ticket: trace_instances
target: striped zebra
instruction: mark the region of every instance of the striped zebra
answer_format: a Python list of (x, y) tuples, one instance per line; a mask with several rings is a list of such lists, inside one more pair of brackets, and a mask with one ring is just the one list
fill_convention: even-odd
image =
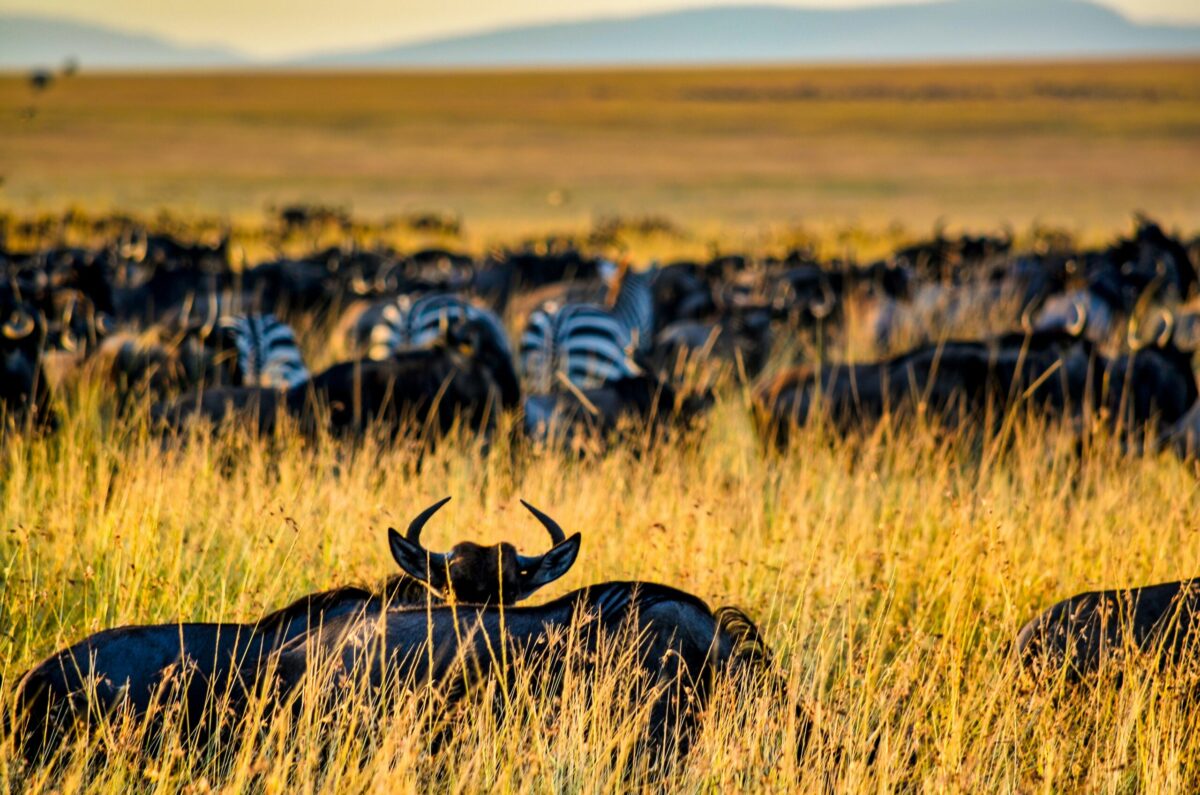
[(241, 385), (289, 389), (307, 382), (311, 375), (304, 363), (293, 331), (289, 325), (279, 320), (272, 314), (253, 314), (237, 316), (225, 319), (222, 324), (232, 336), (237, 356), (237, 364)]
[(412, 301), (409, 296), (403, 296), (383, 307), (378, 320), (369, 332), (368, 357), (374, 360), (387, 359), (400, 349), (406, 347), (423, 347), (443, 336), (447, 328), (469, 321), (481, 321), (491, 329), (500, 348), (511, 355), (510, 345), (500, 320), (493, 312), (470, 303), (458, 295), (445, 293), (433, 293)]
[(581, 389), (595, 388), (610, 380), (637, 375), (641, 372), (634, 357), (650, 348), (654, 329), (654, 312), (652, 290), (653, 271), (638, 274), (625, 267), (611, 279), (617, 290), (610, 308), (589, 304), (548, 305), (531, 313), (521, 337), (520, 356), (522, 369), (534, 392), (552, 392), (556, 378), (564, 377), (572, 385)]

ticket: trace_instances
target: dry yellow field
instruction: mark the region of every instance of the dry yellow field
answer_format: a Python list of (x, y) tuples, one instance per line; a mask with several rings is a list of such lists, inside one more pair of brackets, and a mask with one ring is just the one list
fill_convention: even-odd
[[(647, 451), (621, 449), (592, 460), (499, 445), (486, 456), (465, 439), (443, 444), (419, 466), (409, 451), (289, 439), (260, 442), (230, 428), (165, 448), (140, 421), (117, 423), (102, 387), (86, 378), (62, 394), (64, 427), (46, 438), (0, 435), (0, 712), (10, 713), (12, 683), (37, 660), (95, 630), (126, 623), (251, 620), (305, 593), (342, 584), (377, 582), (394, 571), (384, 534), (442, 495), (455, 497), (423, 539), (435, 549), (466, 538), (542, 551), (546, 536), (517, 503), (524, 497), (584, 537), (576, 568), (532, 600), (537, 603), (598, 580), (637, 579), (668, 583), (717, 605), (740, 605), (758, 622), (794, 697), (812, 702), (821, 734), (799, 760), (794, 706), (748, 692), (718, 692), (695, 750), (662, 780), (651, 780), (645, 759), (630, 759), (642, 718), (590, 709), (570, 688), (558, 704), (528, 697), (537, 671), (521, 671), (505, 722), (483, 707), (468, 715), (436, 754), (422, 740), (424, 716), (402, 708), (362, 726), (363, 713), (279, 719), (196, 753), (170, 738), (145, 753), (135, 727), (118, 726), (63, 749), (58, 764), (28, 771), (7, 743), (0, 747), (0, 790), (42, 792), (608, 792), (658, 788), (682, 792), (1194, 792), (1200, 790), (1200, 733), (1192, 668), (1155, 676), (1131, 660), (1120, 689), (1107, 677), (1085, 687), (1024, 681), (1010, 651), (1019, 626), (1053, 602), (1082, 591), (1200, 575), (1200, 483), (1195, 469), (1170, 456), (1128, 457), (1104, 438), (1080, 451), (1066, 430), (1019, 418), (1006, 438), (982, 441), (921, 427), (889, 428), (848, 441), (806, 428), (786, 455), (764, 453), (753, 432), (745, 389), (728, 386), (695, 433)], [(1200, 61), (1170, 63), (515, 74), (91, 76), (63, 80), (35, 100), (20, 78), (0, 78), (0, 208), (22, 213), (68, 206), (228, 215), (251, 227), (269, 203), (302, 200), (348, 205), (367, 216), (431, 209), (463, 213), (469, 246), (589, 225), (598, 213), (663, 214), (685, 228), (684, 247), (715, 240), (758, 247), (800, 222), (836, 251), (838, 228), (927, 229), (937, 218), (990, 229), (1042, 220), (1112, 239), (1136, 208), (1193, 231), (1200, 206)], [(329, 355), (305, 339), (314, 361)]]
[(775, 224), (861, 224), (878, 229), (896, 221), (925, 232), (937, 219), (988, 228), (1041, 221), (1108, 233), (1140, 208), (1171, 224), (1193, 225), (1200, 208), (1200, 60), (1170, 62), (586, 72), (320, 74), (88, 75), (61, 80), (36, 98), (20, 75), (0, 79), (0, 206), (23, 210), (57, 209), (74, 201), (92, 209), (178, 210), (259, 218), (266, 204), (299, 199), (344, 205), (366, 216), (427, 209), (458, 211), (476, 236), (509, 240), (516, 233), (583, 226), (599, 213), (663, 214), (696, 233), (754, 238)]
[[(463, 538), (516, 541), (524, 550), (542, 550), (545, 537), (516, 502), (524, 496), (585, 537), (576, 569), (533, 602), (600, 580), (631, 578), (672, 583), (716, 605), (740, 604), (759, 622), (794, 693), (816, 703), (824, 736), (798, 764), (789, 705), (724, 691), (713, 703), (698, 746), (664, 784), (675, 791), (812, 791), (827, 783), (839, 790), (1178, 792), (1200, 787), (1200, 754), (1189, 672), (1156, 678), (1135, 667), (1123, 687), (1031, 686), (1020, 678), (1009, 650), (1018, 626), (1050, 602), (1083, 589), (1188, 576), (1200, 571), (1200, 502), (1195, 474), (1172, 458), (1126, 459), (1104, 446), (1078, 458), (1067, 435), (1019, 423), (1010, 445), (976, 444), (913, 428), (843, 444), (807, 431), (788, 457), (765, 456), (755, 442), (741, 397), (729, 393), (699, 435), (638, 456), (626, 450), (592, 462), (499, 449), (486, 459), (466, 446), (447, 444), (419, 470), (405, 453), (284, 442), (272, 450), (232, 432), (168, 453), (137, 429), (105, 427), (95, 417), (96, 390), (83, 389), (76, 412), (57, 438), (6, 444), (0, 485), (1, 667), (5, 682), (53, 649), (103, 627), (132, 622), (249, 620), (306, 592), (345, 583), (377, 581), (392, 570), (383, 534), (444, 493), (457, 497), (426, 535), (436, 549)], [(568, 693), (561, 705), (520, 698), (500, 724), (485, 709), (456, 725), (453, 740), (434, 755), (424, 750), (420, 715), (402, 709), (368, 731), (351, 719), (324, 726), (321, 714), (222, 746), (229, 757), (184, 752), (174, 740), (146, 758), (129, 727), (63, 748), (63, 766), (23, 774), (10, 749), (0, 753), (0, 783), (37, 790), (162, 791), (188, 786), (275, 791), (605, 791), (636, 787), (642, 779), (613, 760), (638, 734), (637, 719), (612, 720)]]

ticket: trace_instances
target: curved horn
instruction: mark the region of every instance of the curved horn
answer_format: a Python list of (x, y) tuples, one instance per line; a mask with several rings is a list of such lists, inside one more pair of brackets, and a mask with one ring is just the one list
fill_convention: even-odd
[(5, 337), (11, 340), (17, 340), (24, 339), (33, 331), (35, 324), (33, 316), (28, 312), (23, 309), (17, 309), (12, 312), (8, 320), (3, 327), (3, 333)]
[(832, 312), (835, 305), (836, 298), (827, 280), (822, 278), (821, 282), (822, 298), (820, 303), (810, 303), (809, 310), (815, 319), (820, 320), (827, 318)]
[(1076, 337), (1080, 336), (1086, 327), (1087, 323), (1087, 306), (1077, 298), (1073, 303), (1076, 315), (1075, 321), (1065, 326), (1065, 331), (1072, 336)]
[(216, 327), (219, 320), (219, 303), (215, 291), (210, 292), (209, 315), (201, 327), (201, 339), (207, 340), (212, 334)]
[(521, 498), (520, 502), (545, 528), (548, 532), (554, 545), (558, 545), (567, 539), (565, 533), (562, 529), (554, 520)]
[(1159, 313), (1163, 319), (1163, 329), (1157, 338), (1156, 343), (1158, 347), (1163, 348), (1167, 346), (1171, 341), (1174, 335), (1175, 325), (1176, 321), (1174, 313), (1165, 308), (1161, 308)]
[(1127, 344), (1132, 352), (1137, 352), (1141, 350), (1145, 347), (1145, 342), (1139, 339), (1138, 330), (1138, 322), (1136, 317), (1131, 317), (1129, 321), (1127, 332)]
[(420, 543), (420, 535), (425, 525), (431, 517), (447, 503), (452, 498), (447, 496), (424, 510), (413, 519), (408, 528), (406, 536), (408, 540), (416, 544)]
[(1026, 335), (1032, 335), (1034, 332), (1034, 326), (1032, 318), (1033, 310), (1033, 306), (1031, 303), (1022, 311), (1020, 321), (1022, 330), (1024, 331)]

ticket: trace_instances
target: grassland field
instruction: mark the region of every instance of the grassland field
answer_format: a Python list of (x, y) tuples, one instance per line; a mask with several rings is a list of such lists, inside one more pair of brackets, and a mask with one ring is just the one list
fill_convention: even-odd
[[(814, 702), (823, 734), (801, 760), (792, 705), (728, 690), (717, 693), (696, 748), (664, 781), (650, 783), (643, 765), (621, 763), (635, 745), (637, 718), (589, 708), (569, 690), (557, 704), (532, 697), (537, 671), (522, 672), (505, 722), (475, 710), (436, 755), (420, 740), (423, 716), (401, 708), (368, 728), (361, 714), (284, 718), (199, 754), (169, 738), (145, 752), (135, 727), (120, 725), (64, 748), (58, 765), (28, 771), (9, 746), (0, 747), (0, 788), (36, 792), (613, 792), (652, 786), (680, 792), (1193, 792), (1200, 788), (1200, 735), (1193, 668), (1152, 675), (1137, 659), (1091, 686), (1033, 685), (1018, 674), (1010, 649), (1019, 626), (1053, 601), (1081, 591), (1200, 575), (1200, 487), (1195, 469), (1170, 456), (1131, 457), (1101, 434), (1080, 449), (1068, 430), (1020, 416), (1000, 439), (955, 435), (917, 423), (838, 440), (818, 425), (799, 432), (786, 454), (766, 453), (753, 433), (744, 386), (728, 383), (700, 428), (647, 451), (632, 445), (591, 460), (500, 443), (486, 457), (469, 438), (442, 444), (419, 465), (409, 448), (249, 437), (240, 428), (195, 431), (184, 444), (163, 446), (140, 416), (117, 422), (103, 384), (84, 376), (58, 394), (64, 425), (54, 436), (3, 436), (0, 461), (0, 709), (19, 673), (53, 650), (101, 628), (135, 622), (250, 620), (311, 590), (378, 580), (394, 571), (384, 534), (442, 495), (455, 496), (423, 539), (435, 549), (465, 538), (542, 550), (545, 536), (516, 501), (523, 496), (584, 537), (579, 563), (534, 602), (604, 579), (669, 582), (715, 605), (738, 604), (758, 621), (794, 696)], [(467, 247), (590, 225), (598, 213), (664, 214), (683, 228), (681, 238), (641, 240), (633, 253), (776, 244), (801, 225), (832, 251), (847, 244), (847, 227), (879, 243), (945, 220), (981, 228), (1054, 222), (1101, 240), (1117, 235), (1137, 207), (1194, 232), (1200, 201), (1200, 61), (1000, 66), (482, 74), (78, 76), (34, 98), (19, 77), (0, 79), (0, 206), (22, 213), (78, 206), (228, 217), (251, 231), (268, 203), (302, 200), (347, 204), (366, 215), (432, 209), (462, 213)], [(306, 353), (328, 358), (321, 335), (305, 332)]]
[(1093, 63), (527, 72), (80, 74), (35, 95), (20, 74), (0, 79), (0, 208), (57, 210), (74, 203), (93, 209), (170, 210), (258, 220), (266, 206), (295, 200), (343, 205), (366, 217), (423, 209), (461, 213), (471, 239), (481, 244), (554, 229), (577, 229), (601, 214), (663, 214), (698, 239), (717, 237), (745, 246), (782, 227), (803, 223), (817, 229), (858, 225), (877, 231), (896, 223), (924, 232), (939, 220), (977, 228), (1028, 227), (1034, 220), (1100, 235), (1123, 225), (1132, 210), (1145, 210), (1169, 224), (1192, 224), (1200, 205), (1200, 60), (1097, 62)]

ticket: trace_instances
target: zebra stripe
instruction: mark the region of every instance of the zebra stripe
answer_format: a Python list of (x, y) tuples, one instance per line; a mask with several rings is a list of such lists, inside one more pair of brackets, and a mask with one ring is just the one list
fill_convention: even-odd
[(647, 351), (652, 344), (655, 324), (652, 284), (656, 268), (648, 272), (638, 273), (627, 270), (622, 278), (616, 299), (610, 312), (615, 320), (630, 331), (639, 352)]
[(305, 366), (292, 328), (271, 314), (238, 316), (227, 321), (226, 326), (232, 330), (242, 385), (289, 389), (309, 381), (310, 373)]
[(388, 358), (401, 348), (425, 346), (442, 337), (448, 328), (470, 321), (481, 321), (489, 327), (502, 350), (510, 352), (509, 342), (500, 320), (494, 313), (474, 305), (457, 295), (444, 293), (433, 293), (414, 301), (408, 296), (402, 296), (382, 309), (380, 321), (370, 330), (368, 357), (379, 360)]
[(588, 304), (568, 304), (559, 309), (549, 306), (532, 313), (521, 336), (520, 355), (522, 369), (536, 391), (552, 391), (556, 374), (561, 373), (574, 385), (582, 389), (595, 388), (610, 380), (637, 375), (640, 371), (634, 360), (635, 355), (645, 350), (653, 340), (653, 301), (650, 287), (652, 275), (626, 272), (613, 307), (608, 309)]

